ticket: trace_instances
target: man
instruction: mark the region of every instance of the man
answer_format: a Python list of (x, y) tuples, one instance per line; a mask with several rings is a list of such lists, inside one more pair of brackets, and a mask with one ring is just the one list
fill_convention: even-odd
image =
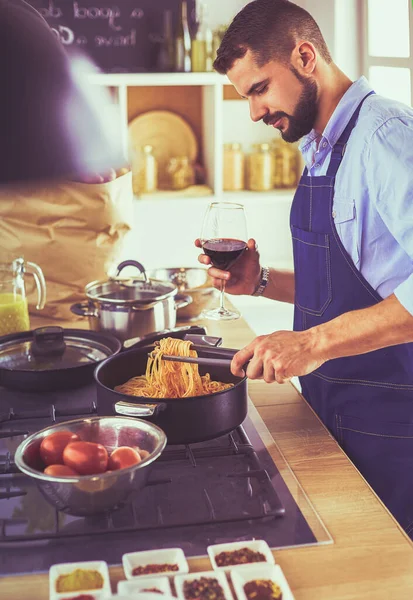
[[(291, 208), (291, 227), (294, 255), (294, 273), (263, 268), (253, 239), (241, 259), (227, 272), (210, 267), (210, 273), (217, 288), (224, 279), (228, 293), (260, 295), (295, 304), (294, 331), (280, 331), (257, 338), (233, 357), (232, 373), (242, 376), (244, 363), (250, 361), (246, 374), (251, 379), (284, 382), (299, 375), (304, 396), (403, 527), (412, 535), (413, 528), (413, 344), (413, 174), (413, 109), (375, 94), (364, 77), (353, 83), (334, 63), (317, 24), (306, 11), (286, 0), (254, 0), (235, 17), (222, 42), (214, 66), (219, 73), (226, 73), (241, 96), (249, 99), (251, 118), (278, 129), (288, 143), (302, 138), (300, 147), (306, 166)], [(210, 264), (209, 258), (201, 254), (200, 262)]]

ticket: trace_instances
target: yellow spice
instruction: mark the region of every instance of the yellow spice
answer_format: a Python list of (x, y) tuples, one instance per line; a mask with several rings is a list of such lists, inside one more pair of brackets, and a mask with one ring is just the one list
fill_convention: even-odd
[(56, 591), (59, 593), (63, 592), (82, 591), (87, 590), (100, 589), (103, 587), (104, 581), (102, 576), (97, 570), (90, 570), (76, 569), (75, 571), (58, 577), (56, 583)]

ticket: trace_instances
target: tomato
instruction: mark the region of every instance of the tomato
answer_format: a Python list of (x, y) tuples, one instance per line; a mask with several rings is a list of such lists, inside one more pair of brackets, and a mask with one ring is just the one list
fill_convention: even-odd
[(102, 473), (105, 471), (108, 463), (108, 454), (104, 446), (98, 443), (81, 441), (76, 441), (66, 446), (63, 453), (63, 458), (64, 464), (76, 470), (81, 475), (90, 475)]
[(146, 459), (150, 454), (150, 452), (146, 450), (142, 449), (138, 446), (134, 446), (133, 448), (139, 453), (142, 460)]
[(45, 468), (44, 473), (51, 476), (61, 477), (70, 476), (76, 476), (80, 475), (73, 469), (65, 465), (59, 464), (53, 464), (55, 465), (50, 465)]
[(63, 452), (68, 443), (78, 441), (80, 440), (79, 436), (67, 430), (61, 430), (63, 431), (58, 431), (47, 436), (42, 440), (40, 447), (40, 455), (43, 461), (47, 465), (63, 464)]
[(112, 470), (117, 470), (125, 468), (132, 466), (141, 462), (141, 457), (138, 451), (133, 448), (124, 446), (117, 448), (111, 453), (108, 464), (108, 468)]

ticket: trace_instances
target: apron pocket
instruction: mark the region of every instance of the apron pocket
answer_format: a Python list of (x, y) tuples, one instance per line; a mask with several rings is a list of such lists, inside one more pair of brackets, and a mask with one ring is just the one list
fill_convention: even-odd
[(346, 251), (349, 255), (357, 269), (360, 265), (360, 255), (358, 245), (356, 225), (357, 227), (356, 209), (354, 200), (345, 201), (335, 197), (333, 207), (333, 214), (332, 214), (335, 226), (340, 239)]
[(295, 276), (295, 305), (304, 312), (317, 316), (321, 316), (329, 305), (332, 299), (330, 256), (329, 235), (306, 231), (291, 225), (293, 245)]
[(372, 414), (370, 419), (343, 415), (336, 415), (336, 429), (337, 439), (343, 449), (371, 486), (400, 523), (406, 530), (411, 528), (413, 521), (413, 424), (377, 421)]

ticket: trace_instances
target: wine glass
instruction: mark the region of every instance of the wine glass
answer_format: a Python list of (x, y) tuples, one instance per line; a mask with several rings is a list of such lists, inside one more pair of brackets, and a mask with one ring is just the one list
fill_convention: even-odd
[[(219, 269), (228, 270), (244, 252), (247, 247), (247, 228), (244, 207), (239, 204), (227, 202), (214, 202), (209, 205), (204, 217), (200, 239), (204, 253), (211, 258), (212, 264)], [(233, 310), (228, 310), (224, 304), (225, 281), (222, 279), (220, 307), (204, 311), (202, 317), (215, 320), (230, 320), (240, 318), (240, 312)]]

